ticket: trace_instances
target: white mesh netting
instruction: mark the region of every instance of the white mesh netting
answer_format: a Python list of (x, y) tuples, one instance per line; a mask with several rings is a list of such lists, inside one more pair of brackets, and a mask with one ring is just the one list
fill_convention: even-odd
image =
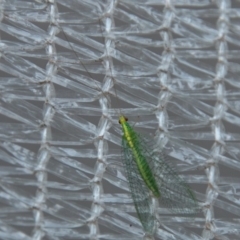
[[(185, 239), (239, 239), (240, 206), (239, 193), (240, 153), (239, 149), (240, 131), (240, 1), (220, 0), (213, 1), (207, 0), (118, 0), (37, 0), (0, 0), (1, 15), (0, 112), (0, 204), (0, 239), (32, 240), (107, 239)], [(134, 207), (121, 163), (121, 128), (118, 123), (119, 114), (125, 114), (136, 130), (151, 136), (159, 147), (164, 147), (170, 161), (185, 180), (196, 192), (202, 211), (193, 218), (172, 214), (160, 206), (156, 211), (156, 216), (159, 220), (155, 236), (145, 236)]]

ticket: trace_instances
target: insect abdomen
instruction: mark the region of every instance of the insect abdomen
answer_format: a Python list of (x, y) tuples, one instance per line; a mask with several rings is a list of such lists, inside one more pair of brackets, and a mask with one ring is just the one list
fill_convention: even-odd
[(145, 158), (140, 152), (136, 158), (136, 162), (138, 166), (139, 171), (141, 175), (144, 180), (144, 181), (148, 187), (152, 192), (155, 197), (160, 197), (160, 193), (153, 174), (146, 159)]

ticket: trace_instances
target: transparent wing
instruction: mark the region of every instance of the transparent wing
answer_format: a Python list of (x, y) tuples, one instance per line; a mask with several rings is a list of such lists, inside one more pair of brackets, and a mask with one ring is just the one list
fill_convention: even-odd
[(156, 180), (161, 196), (159, 199), (159, 204), (167, 208), (174, 213), (187, 214), (193, 214), (198, 213), (200, 209), (197, 201), (195, 195), (194, 191), (192, 191), (189, 185), (185, 183), (181, 177), (177, 173), (167, 162), (167, 158), (163, 151), (159, 153), (153, 151), (153, 146), (151, 145), (152, 141), (149, 141), (138, 134), (139, 141), (139, 145), (143, 155), (145, 156), (150, 166)]
[(128, 180), (131, 193), (138, 216), (140, 220), (145, 231), (149, 233), (153, 233), (154, 229), (155, 218), (152, 207), (151, 206), (151, 202), (150, 193), (139, 172), (131, 150), (128, 146), (125, 138), (123, 135), (122, 140), (122, 153), (123, 163), (126, 174), (126, 176)]

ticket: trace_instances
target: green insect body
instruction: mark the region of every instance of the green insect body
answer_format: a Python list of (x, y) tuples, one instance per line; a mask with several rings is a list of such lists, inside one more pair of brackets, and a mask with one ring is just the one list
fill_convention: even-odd
[(166, 162), (164, 156), (153, 152), (148, 142), (147, 142), (137, 133), (134, 130), (129, 124), (124, 116), (120, 116), (119, 121), (122, 127), (123, 132), (122, 143), (122, 147), (123, 163), (126, 174), (137, 214), (141, 222), (145, 232), (153, 234), (155, 226), (155, 215), (154, 210), (152, 207), (151, 196), (158, 198), (159, 204), (175, 213), (188, 214), (193, 214), (197, 212), (199, 208), (193, 191), (189, 187)]

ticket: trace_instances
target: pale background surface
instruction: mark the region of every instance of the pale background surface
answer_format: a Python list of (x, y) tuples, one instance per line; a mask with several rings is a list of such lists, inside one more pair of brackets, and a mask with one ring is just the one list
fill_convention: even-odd
[(153, 239), (190, 239), (239, 239), (240, 230), (239, 225), (240, 208), (239, 193), (240, 153), (239, 149), (240, 133), (240, 1), (213, 1), (197, 0), (193, 1), (133, 0), (129, 1), (65, 0), (33, 1), (7, 0), (0, 1), (1, 19), (0, 132), (0, 239), (32, 240), (89, 239), (142, 239), (144, 233), (135, 211), (121, 164), (121, 131), (118, 121), (119, 113), (125, 114), (137, 130), (151, 136), (159, 146), (164, 146), (170, 160), (179, 173), (194, 189), (203, 209), (193, 220), (170, 214), (163, 208), (159, 208), (158, 213), (161, 220), (159, 228)]

